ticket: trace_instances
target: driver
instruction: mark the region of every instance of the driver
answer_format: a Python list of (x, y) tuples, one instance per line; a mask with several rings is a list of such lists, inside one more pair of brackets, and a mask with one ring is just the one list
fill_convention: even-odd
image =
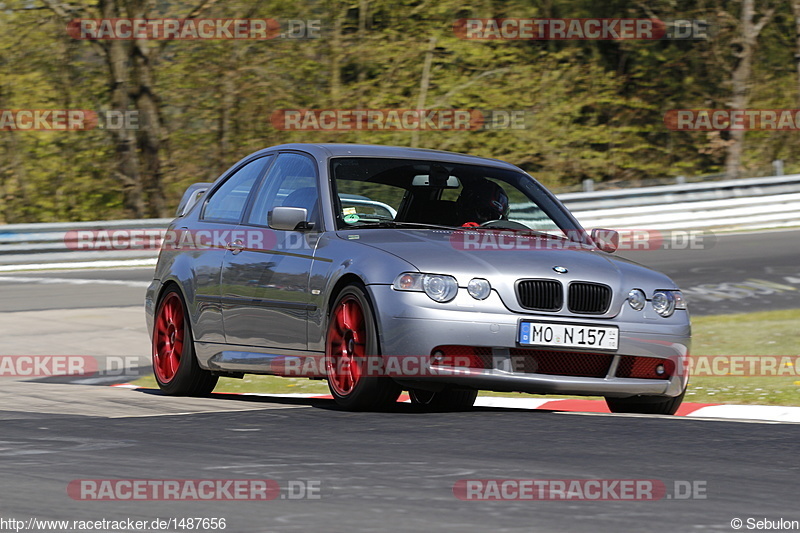
[(463, 225), (476, 226), (492, 220), (507, 220), (510, 207), (508, 196), (502, 187), (486, 179), (482, 179), (475, 183), (465, 186), (457, 200), (456, 205), (459, 219)]

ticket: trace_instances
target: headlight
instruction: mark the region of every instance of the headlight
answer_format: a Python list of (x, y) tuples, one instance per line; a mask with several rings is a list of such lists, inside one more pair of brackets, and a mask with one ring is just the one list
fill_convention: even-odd
[(433, 300), (439, 302), (446, 302), (452, 300), (456, 295), (458, 288), (455, 278), (445, 275), (441, 275), (425, 274), (422, 280), (423, 290)]
[(675, 297), (671, 291), (656, 291), (654, 294), (651, 302), (654, 309), (657, 313), (663, 317), (668, 317), (672, 315), (676, 307)]
[(394, 280), (393, 287), (396, 290), (409, 291), (422, 291), (435, 301), (444, 303), (453, 299), (457, 295), (458, 287), (456, 280), (452, 276), (435, 274), (409, 273), (403, 273)]
[(479, 300), (483, 300), (487, 298), (491, 292), (491, 288), (490, 284), (487, 280), (479, 278), (474, 278), (469, 281), (467, 288), (469, 294), (475, 299)]
[(641, 311), (644, 307), (646, 303), (646, 298), (645, 294), (642, 290), (638, 289), (633, 289), (629, 291), (627, 299), (629, 304), (633, 309), (637, 311)]

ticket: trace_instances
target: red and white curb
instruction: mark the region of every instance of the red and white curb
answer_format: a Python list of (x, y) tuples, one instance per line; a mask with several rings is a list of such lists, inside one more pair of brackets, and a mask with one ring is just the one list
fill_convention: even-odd
[[(695, 403), (683, 402), (675, 415), (693, 418), (705, 418), (783, 422), (793, 422), (800, 423), (800, 407), (783, 406), (737, 405)], [(601, 413), (610, 413), (604, 401), (600, 400), (570, 399), (557, 399), (553, 400), (528, 398), (479, 397), (474, 405), (489, 407), (502, 407), (522, 409), (538, 409), (559, 411)]]
[[(675, 415), (690, 418), (737, 420), (746, 421), (800, 423), (800, 407), (788, 406), (738, 405), (696, 403), (684, 402)], [(600, 400), (572, 399), (552, 399), (479, 396), (474, 405), (480, 407), (489, 407), (586, 413), (610, 413), (604, 401)], [(331, 395), (300, 393), (278, 394), (240, 393), (245, 396), (328, 399), (332, 399)], [(131, 384), (118, 384), (113, 387), (136, 389), (141, 388)], [(402, 394), (398, 401), (410, 402), (408, 395)]]

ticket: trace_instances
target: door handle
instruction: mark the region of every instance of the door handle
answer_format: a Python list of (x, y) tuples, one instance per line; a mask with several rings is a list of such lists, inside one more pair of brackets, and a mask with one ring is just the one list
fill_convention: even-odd
[(226, 249), (231, 251), (235, 255), (242, 251), (245, 247), (243, 241), (240, 239), (236, 239), (226, 245)]

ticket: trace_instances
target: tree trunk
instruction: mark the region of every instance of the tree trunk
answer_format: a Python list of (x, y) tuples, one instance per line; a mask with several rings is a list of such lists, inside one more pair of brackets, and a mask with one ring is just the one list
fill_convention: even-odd
[[(430, 84), (430, 75), (434, 50), (436, 50), (437, 38), (432, 36), (429, 40), (427, 49), (425, 55), (420, 83), (420, 89), (417, 102), (417, 109), (421, 110), (425, 108), (425, 104), (427, 100), (427, 94)], [(419, 128), (412, 131), (411, 147), (415, 148), (419, 146), (420, 136)]]
[[(139, 114), (139, 133), (123, 125), (117, 129), (108, 129), (115, 147), (115, 163), (114, 178), (121, 183), (124, 205), (132, 217), (167, 216), (163, 185), (163, 174), (160, 153), (166, 138), (162, 126), (160, 104), (154, 92), (154, 79), (151, 52), (147, 41), (136, 41), (132, 43), (120, 40), (92, 41), (104, 55), (108, 69), (111, 110), (125, 118), (134, 106)], [(105, 19), (130, 18), (147, 19), (149, 0), (99, 0), (100, 17)], [(49, 9), (66, 22), (76, 18), (76, 13), (81, 18), (94, 18), (84, 11), (67, 11), (63, 5), (53, 0), (43, 0)], [(204, 2), (196, 11), (201, 10), (212, 2)]]
[[(139, 167), (136, 138), (134, 132), (126, 128), (108, 130), (114, 142), (115, 148), (115, 160), (116, 164), (115, 177), (121, 183), (125, 206), (134, 218), (142, 218), (145, 213), (145, 206), (142, 183)], [(129, 85), (128, 54), (126, 42), (119, 40), (102, 41), (109, 72), (109, 85), (111, 96), (111, 110), (126, 115), (130, 108)], [(103, 18), (119, 18), (121, 15), (115, 0), (101, 0), (100, 5)]]
[[(369, 6), (369, 0), (360, 0), (359, 4), (358, 33), (358, 39), (362, 46), (366, 42), (368, 29), (367, 25)], [(359, 106), (363, 106), (364, 89), (363, 85), (366, 78), (366, 65), (361, 61), (358, 66), (358, 70), (357, 79), (359, 87)]]
[(232, 117), (236, 102), (236, 88), (233, 76), (223, 75), (220, 80), (219, 91), (221, 96), (220, 101), (218, 135), (217, 173), (221, 174), (224, 170), (230, 166), (232, 122)]
[(796, 33), (795, 38), (795, 54), (794, 56), (796, 64), (797, 78), (797, 92), (796, 96), (797, 100), (797, 106), (800, 110), (800, 0), (792, 0), (791, 5), (795, 22), (795, 29)]
[(334, 107), (339, 105), (342, 95), (342, 81), (341, 70), (346, 58), (347, 54), (344, 49), (343, 42), (343, 28), (348, 12), (349, 4), (344, 3), (335, 15), (332, 34), (330, 41), (330, 47), (331, 57), (330, 61), (331, 71), (330, 94), (331, 103)]
[[(743, 0), (741, 15), (741, 35), (738, 41), (739, 48), (733, 52), (737, 61), (731, 75), (732, 95), (730, 105), (731, 109), (745, 109), (749, 101), (749, 91), (752, 72), (752, 62), (759, 34), (771, 17), (773, 12), (772, 8), (764, 13), (757, 22), (754, 20), (756, 15), (755, 11), (754, 0)], [(726, 171), (726, 177), (730, 179), (739, 177), (744, 146), (745, 130), (730, 130), (731, 142), (727, 149), (725, 165)]]
[[(164, 138), (159, 100), (155, 93), (151, 49), (147, 40), (135, 40), (130, 48), (130, 65), (132, 69), (132, 93), (139, 116), (139, 126), (137, 138), (141, 158), (142, 178), (146, 203), (146, 215), (150, 217), (168, 217), (164, 195), (163, 176), (160, 151)], [(144, 19), (148, 18), (147, 8), (148, 0), (137, 0), (129, 3), (129, 18)]]

